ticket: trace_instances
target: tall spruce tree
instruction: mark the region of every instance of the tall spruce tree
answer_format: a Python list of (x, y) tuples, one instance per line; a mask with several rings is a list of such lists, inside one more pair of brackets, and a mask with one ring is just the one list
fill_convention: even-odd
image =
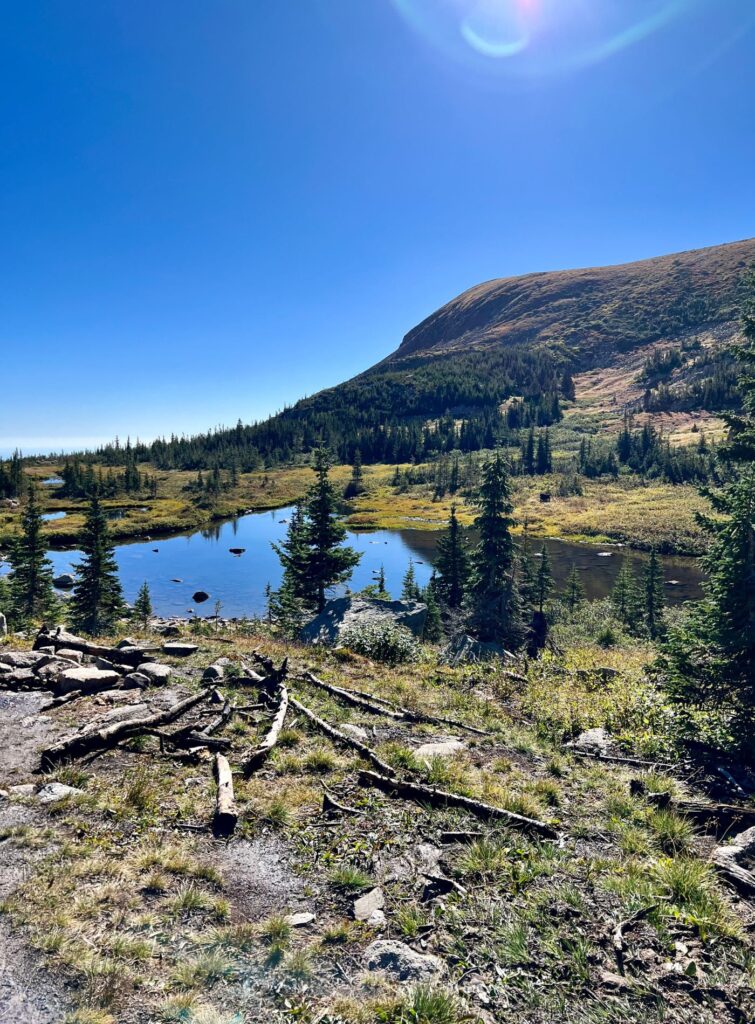
[(686, 621), (671, 629), (667, 643), (665, 665), (668, 672), (669, 688), (688, 736), (696, 737), (703, 728), (710, 739), (723, 747), (733, 747), (739, 755), (755, 762), (755, 275), (751, 275), (743, 319), (745, 342), (736, 355), (740, 366), (739, 389), (743, 399), (742, 411), (727, 418), (731, 432), (722, 454), (729, 462), (734, 477), (719, 490), (701, 489), (715, 514), (697, 516), (709, 539), (706, 550), (700, 561), (706, 574), (703, 584), (705, 598), (695, 606)]
[(74, 567), (77, 576), (70, 605), (72, 623), (83, 632), (96, 636), (111, 631), (124, 608), (122, 592), (112, 540), (110, 536), (106, 515), (96, 495), (91, 498), (85, 521), (81, 544), (83, 560)]
[(448, 525), (448, 532), (438, 541), (438, 553), (436, 561), (437, 580), (436, 589), (441, 601), (450, 608), (457, 609), (461, 607), (468, 584), (469, 576), (469, 557), (462, 531), (456, 513), (456, 505), (452, 503)]
[(624, 559), (622, 563), (611, 593), (611, 601), (616, 618), (631, 632), (636, 632), (642, 619), (641, 600), (635, 576), (628, 559)]
[(434, 572), (427, 586), (420, 593), (420, 599), (427, 605), (427, 616), (423, 633), (423, 638), (431, 643), (439, 641), (443, 636), (443, 624), (439, 604), (437, 598), (436, 577)]
[(644, 623), (650, 637), (656, 639), (663, 631), (663, 611), (665, 604), (664, 578), (662, 566), (655, 550), (652, 549), (644, 571), (642, 591), (643, 601)]
[(554, 586), (550, 559), (546, 545), (543, 543), (536, 576), (537, 611), (542, 615), (544, 612), (544, 605)]
[(50, 619), (55, 616), (57, 604), (53, 589), (53, 566), (47, 557), (47, 546), (42, 533), (43, 522), (35, 487), (31, 482), (28, 487), (26, 505), (23, 512), (21, 536), (13, 545), (9, 554), (11, 569), (8, 581), (9, 587), (8, 601), (11, 621), (14, 626), (20, 627), (34, 620)]
[(565, 600), (570, 612), (574, 612), (585, 599), (585, 593), (580, 574), (575, 562), (573, 562), (569, 576), (566, 583)]
[(516, 569), (515, 549), (511, 531), (514, 524), (510, 484), (507, 466), (501, 454), (497, 454), (484, 465), (478, 502), (479, 514), (474, 522), (480, 539), (473, 553), (468, 600), (470, 629), (482, 641), (499, 643), (512, 648), (522, 644), (526, 631), (523, 623)]
[(410, 558), (409, 563), (402, 582), (402, 587), (401, 598), (405, 601), (417, 601), (420, 597), (420, 589), (417, 583), (413, 559)]
[(361, 556), (354, 549), (342, 545), (347, 533), (340, 514), (338, 495), (329, 478), (330, 462), (326, 449), (318, 448), (314, 453), (315, 482), (309, 489), (300, 509), (290, 524), (287, 538), (283, 545), (273, 545), (284, 567), (283, 594), (287, 603), (294, 601), (300, 603), (302, 608), (322, 611), (325, 605), (325, 592), (331, 587), (347, 581)]

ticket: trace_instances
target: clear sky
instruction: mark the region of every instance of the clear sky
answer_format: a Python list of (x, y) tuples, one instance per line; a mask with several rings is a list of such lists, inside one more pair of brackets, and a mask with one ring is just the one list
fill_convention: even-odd
[(485, 279), (530, 271), (617, 262), (755, 236), (755, 0), (38, 0), (5, 0), (0, 38), (0, 448), (58, 448), (111, 438), (188, 432), (257, 418), (360, 371), (394, 349), (408, 329), (458, 292)]

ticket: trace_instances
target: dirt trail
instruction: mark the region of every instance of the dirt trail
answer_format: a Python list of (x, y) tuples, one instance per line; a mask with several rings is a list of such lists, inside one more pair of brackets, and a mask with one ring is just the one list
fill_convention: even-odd
[[(12, 930), (8, 918), (0, 914), (0, 1024), (59, 1024), (70, 1005), (64, 986), (40, 967), (40, 957), (27, 947), (21, 935)], [(33, 773), (38, 765), (40, 749), (63, 731), (47, 717), (38, 715), (38, 709), (50, 699), (47, 693), (0, 693), (0, 789), (33, 781)], [(48, 852), (44, 847), (35, 849), (1, 839), (6, 830), (23, 826), (44, 827), (47, 823), (47, 817), (37, 808), (10, 798), (0, 796), (0, 900), (7, 899), (26, 878), (33, 863)]]

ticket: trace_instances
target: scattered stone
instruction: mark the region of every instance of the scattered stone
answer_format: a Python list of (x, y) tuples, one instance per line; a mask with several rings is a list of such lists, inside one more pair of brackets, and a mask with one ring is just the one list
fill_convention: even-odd
[(53, 579), (53, 586), (58, 589), (71, 589), (75, 584), (75, 577), (69, 573), (63, 573)]
[(292, 914), (286, 916), (285, 920), (288, 925), (292, 927), (303, 927), (315, 922), (315, 914), (310, 912), (301, 912)]
[(192, 599), (195, 603), (202, 603), (208, 600), (210, 596), (208, 593), (202, 590), (198, 590), (193, 594)]
[(172, 667), (155, 662), (148, 662), (140, 665), (138, 674), (145, 675), (149, 678), (150, 682), (157, 685), (167, 682), (173, 672)]
[(427, 616), (427, 606), (421, 602), (399, 601), (389, 601), (351, 596), (345, 596), (328, 601), (323, 611), (306, 624), (301, 631), (301, 637), (305, 642), (320, 643), (335, 646), (344, 630), (366, 623), (385, 621), (405, 627), (417, 636), (422, 636)]
[(225, 675), (224, 667), (222, 665), (215, 663), (205, 668), (202, 678), (206, 681), (212, 681), (219, 682), (223, 680)]
[(229, 548), (229, 552), (234, 555), (239, 556), (245, 553), (246, 549), (244, 548), (233, 547)]
[(431, 954), (421, 954), (404, 943), (393, 940), (377, 940), (369, 945), (364, 953), (364, 959), (368, 969), (374, 971), (381, 970), (401, 981), (413, 981), (422, 982), (431, 980), (443, 972), (443, 963), (440, 958)]
[(348, 723), (339, 725), (342, 732), (343, 732), (362, 742), (366, 742), (369, 738), (367, 730), (360, 726)]
[(69, 797), (81, 794), (83, 790), (56, 782), (52, 782), (43, 786), (37, 793), (37, 798), (41, 804), (49, 804), (54, 803)]
[(414, 751), (416, 757), (429, 762), (433, 757), (449, 757), (466, 748), (465, 744), (457, 738), (453, 737), (448, 738), (440, 741), (427, 743), (422, 745)]
[(82, 666), (75, 668), (68, 668), (58, 675), (55, 689), (58, 694), (64, 694), (76, 690), (80, 690), (84, 693), (91, 693), (112, 688), (118, 684), (121, 678), (118, 672), (111, 670), (105, 670), (94, 667)]
[(36, 651), (26, 652), (19, 652), (17, 651), (0, 653), (0, 662), (5, 664), (15, 669), (25, 669), (34, 667), (39, 661), (49, 656)]
[(125, 637), (117, 645), (117, 649), (132, 648), (139, 647), (139, 642), (129, 637)]
[(11, 786), (8, 791), (12, 796), (26, 797), (35, 795), (36, 787), (32, 782), (27, 784), (23, 784)]
[(57, 657), (79, 664), (81, 664), (83, 655), (81, 651), (65, 648), (63, 648), (57, 651)]
[(132, 672), (124, 677), (123, 682), (124, 688), (131, 689), (138, 688), (143, 689), (149, 686), (150, 682), (150, 678), (142, 672)]
[(163, 645), (162, 651), (166, 656), (175, 657), (187, 657), (193, 655), (199, 650), (199, 646), (195, 644), (186, 642), (170, 642)]
[(601, 727), (589, 729), (583, 732), (573, 741), (565, 745), (584, 752), (604, 755), (608, 753), (610, 742), (609, 736), (605, 729)]
[(376, 911), (382, 911), (385, 904), (384, 894), (381, 888), (376, 887), (365, 894), (354, 902), (353, 910), (354, 918), (359, 921), (368, 921)]

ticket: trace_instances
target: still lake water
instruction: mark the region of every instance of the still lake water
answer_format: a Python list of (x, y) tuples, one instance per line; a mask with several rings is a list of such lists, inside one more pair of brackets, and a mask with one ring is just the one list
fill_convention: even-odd
[[(221, 615), (226, 617), (262, 615), (265, 610), (265, 588), (268, 583), (275, 589), (280, 581), (280, 564), (270, 544), (284, 540), (291, 509), (249, 514), (189, 534), (121, 544), (115, 550), (126, 600), (132, 603), (141, 584), (147, 580), (157, 615), (184, 615), (194, 606), (199, 614), (213, 614), (215, 600), (222, 603)], [(410, 559), (414, 560), (418, 583), (424, 587), (430, 576), (441, 532), (410, 529), (349, 533), (347, 542), (363, 555), (349, 585), (356, 592), (370, 583), (383, 565), (388, 589), (395, 598), (400, 595), (402, 579)], [(557, 584), (563, 584), (575, 562), (589, 598), (601, 598), (609, 593), (624, 557), (639, 569), (646, 557), (641, 553), (615, 547), (602, 547), (551, 540), (546, 541)], [(674, 604), (700, 597), (700, 573), (694, 559), (677, 557), (663, 559), (665, 579), (678, 581), (666, 587), (668, 602)], [(56, 574), (70, 571), (81, 555), (75, 550), (49, 552)], [(210, 600), (195, 606), (191, 596), (200, 588), (210, 594)], [(244, 555), (234, 556), (228, 548), (245, 548)], [(536, 539), (532, 549), (538, 551), (542, 542)]]

